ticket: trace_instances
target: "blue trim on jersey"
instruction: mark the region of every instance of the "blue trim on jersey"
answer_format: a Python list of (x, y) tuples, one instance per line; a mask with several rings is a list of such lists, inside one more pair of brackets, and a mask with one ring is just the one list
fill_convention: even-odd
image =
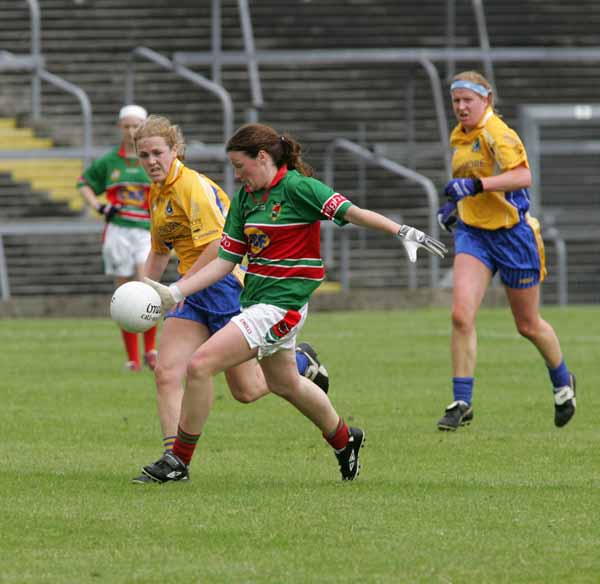
[(474, 256), (487, 266), (494, 275), (499, 270), (502, 283), (511, 288), (527, 288), (537, 285), (540, 281), (540, 259), (534, 232), (527, 221), (523, 220), (510, 229), (487, 230), (473, 227), (458, 221), (455, 230), (455, 254), (464, 253)]
[(216, 203), (223, 217), (225, 217), (224, 207), (223, 209), (222, 203), (218, 195), (218, 191), (217, 188), (211, 185), (211, 189), (212, 189), (215, 200)]
[(523, 188), (513, 191), (509, 191), (505, 192), (505, 199), (512, 205), (519, 210), (520, 221), (523, 221), (526, 214), (530, 207), (530, 201), (529, 192), (527, 188)]

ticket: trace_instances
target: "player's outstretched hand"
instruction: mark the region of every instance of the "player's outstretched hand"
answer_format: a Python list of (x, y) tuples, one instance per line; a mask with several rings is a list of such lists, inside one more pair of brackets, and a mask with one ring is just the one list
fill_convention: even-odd
[(184, 299), (183, 295), (176, 284), (171, 284), (169, 287), (144, 276), (144, 282), (154, 288), (159, 295), (161, 300), (162, 310), (163, 314), (170, 310), (174, 306)]
[(414, 263), (417, 259), (417, 249), (422, 247), (427, 251), (442, 258), (446, 255), (447, 249), (443, 243), (433, 238), (421, 231), (407, 225), (402, 225), (396, 236), (402, 243), (410, 261)]
[(457, 205), (455, 202), (449, 201), (442, 206), (437, 212), (437, 219), (438, 223), (442, 229), (448, 232), (452, 232), (453, 227), (456, 223), (458, 219), (457, 216)]

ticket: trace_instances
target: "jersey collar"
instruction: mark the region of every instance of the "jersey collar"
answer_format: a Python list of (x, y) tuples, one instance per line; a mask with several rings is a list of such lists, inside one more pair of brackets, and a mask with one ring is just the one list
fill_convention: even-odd
[[(267, 197), (273, 187), (277, 185), (284, 177), (288, 173), (288, 169), (286, 165), (279, 168), (275, 176), (272, 181), (266, 189), (265, 192)], [(253, 194), (253, 191), (246, 184), (245, 189), (247, 193)], [(263, 195), (263, 198), (267, 199)]]
[(137, 156), (129, 156), (127, 155), (124, 143), (121, 143), (118, 150), (118, 156), (119, 156), (127, 160), (136, 160), (136, 162), (139, 162)]
[(167, 187), (173, 184), (180, 176), (182, 172), (184, 166), (179, 159), (175, 159), (172, 164), (167, 177), (163, 186), (163, 188)]
[(492, 115), (493, 115), (493, 111), (491, 107), (488, 107), (485, 112), (481, 119), (477, 125), (478, 129), (484, 127), (487, 122)]

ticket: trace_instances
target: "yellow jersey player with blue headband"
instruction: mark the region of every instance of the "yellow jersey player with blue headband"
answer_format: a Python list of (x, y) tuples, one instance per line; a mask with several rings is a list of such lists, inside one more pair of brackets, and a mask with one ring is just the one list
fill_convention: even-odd
[(448, 201), (437, 213), (438, 221), (443, 229), (454, 232), (455, 252), (453, 271), (452, 336), (451, 344), (453, 400), (437, 424), (439, 430), (452, 431), (471, 422), (473, 418), (472, 404), (477, 346), (476, 315), (492, 278), (498, 271), (518, 332), (533, 343), (543, 358), (552, 383), (554, 404), (554, 422), (557, 427), (565, 426), (575, 414), (575, 376), (566, 366), (558, 338), (552, 326), (539, 316), (540, 286), (546, 274), (544, 249), (539, 222), (529, 214), (529, 188), (532, 178), (524, 146), (518, 135), (495, 113), (493, 89), (487, 79), (477, 72), (467, 71), (455, 76), (450, 88), (453, 110), (458, 122), (450, 137), (453, 179), (446, 184), (445, 191)]

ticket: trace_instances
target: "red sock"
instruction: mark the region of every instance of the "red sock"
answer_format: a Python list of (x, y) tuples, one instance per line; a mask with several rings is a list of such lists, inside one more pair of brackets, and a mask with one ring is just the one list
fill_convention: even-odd
[(184, 462), (184, 464), (189, 465), (193, 456), (196, 446), (201, 434), (189, 434), (180, 428), (179, 426), (177, 436), (173, 445), (172, 452)]
[(349, 430), (347, 425), (344, 420), (340, 417), (337, 428), (333, 436), (329, 437), (324, 434), (322, 435), (332, 447), (337, 451), (341, 450), (347, 446), (349, 439)]
[(144, 350), (146, 353), (155, 349), (155, 343), (157, 332), (157, 326), (155, 326), (144, 333)]
[(137, 334), (121, 330), (122, 335), (129, 361), (133, 361), (139, 365), (140, 363)]

